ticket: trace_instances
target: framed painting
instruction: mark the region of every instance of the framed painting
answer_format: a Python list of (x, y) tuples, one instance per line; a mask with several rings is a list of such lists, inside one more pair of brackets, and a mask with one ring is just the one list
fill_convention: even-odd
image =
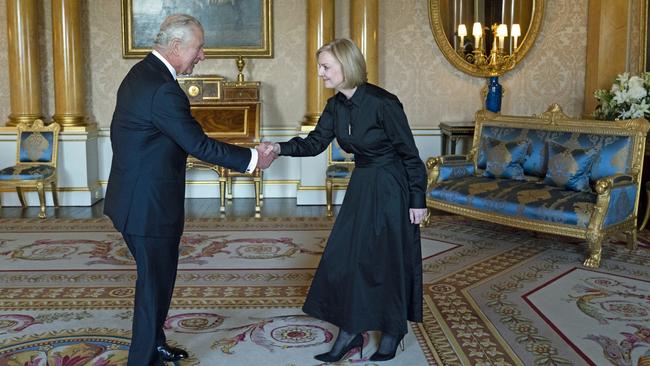
[(251, 58), (273, 58), (273, 51), (272, 0), (122, 0), (122, 23), (123, 57), (128, 58), (141, 58), (151, 51), (153, 42), (161, 23), (168, 15), (176, 13), (185, 13), (195, 17), (203, 24), (205, 42), (204, 51), (207, 58), (229, 58), (239, 56)]

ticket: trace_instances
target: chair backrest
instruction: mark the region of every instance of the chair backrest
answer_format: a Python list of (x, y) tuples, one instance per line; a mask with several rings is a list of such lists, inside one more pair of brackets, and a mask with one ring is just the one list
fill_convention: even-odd
[(17, 125), (17, 148), (16, 163), (26, 165), (49, 165), (55, 167), (57, 162), (58, 144), (60, 125), (54, 122), (46, 126), (41, 119), (36, 119), (33, 123), (23, 122)]
[(328, 165), (334, 163), (345, 163), (354, 164), (354, 155), (346, 152), (340, 147), (336, 139), (330, 144), (328, 155)]

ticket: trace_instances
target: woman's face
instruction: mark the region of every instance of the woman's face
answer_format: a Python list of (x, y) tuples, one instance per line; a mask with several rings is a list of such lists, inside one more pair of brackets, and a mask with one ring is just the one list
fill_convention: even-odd
[(329, 51), (324, 51), (319, 54), (318, 59), (318, 76), (322, 78), (324, 82), (325, 87), (328, 88), (339, 89), (340, 85), (344, 82), (344, 78), (341, 65), (335, 57)]

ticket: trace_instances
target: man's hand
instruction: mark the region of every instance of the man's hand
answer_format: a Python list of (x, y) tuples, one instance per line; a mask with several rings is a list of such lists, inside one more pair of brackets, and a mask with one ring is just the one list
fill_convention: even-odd
[(425, 217), (427, 216), (428, 210), (427, 208), (410, 208), (409, 211), (409, 215), (411, 224), (420, 224)]
[(261, 169), (267, 169), (277, 157), (277, 154), (273, 150), (273, 144), (269, 142), (263, 142), (255, 147), (258, 153), (257, 167)]

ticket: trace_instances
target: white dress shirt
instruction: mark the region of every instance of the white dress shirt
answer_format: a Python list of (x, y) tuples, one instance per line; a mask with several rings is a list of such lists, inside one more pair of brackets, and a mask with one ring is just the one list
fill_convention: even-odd
[[(177, 74), (175, 69), (156, 49), (152, 50), (152, 54), (162, 61), (168, 69), (175, 80), (177, 79)], [(258, 159), (258, 154), (257, 149), (251, 148), (251, 159), (246, 170), (246, 173), (252, 173), (256, 167)]]

